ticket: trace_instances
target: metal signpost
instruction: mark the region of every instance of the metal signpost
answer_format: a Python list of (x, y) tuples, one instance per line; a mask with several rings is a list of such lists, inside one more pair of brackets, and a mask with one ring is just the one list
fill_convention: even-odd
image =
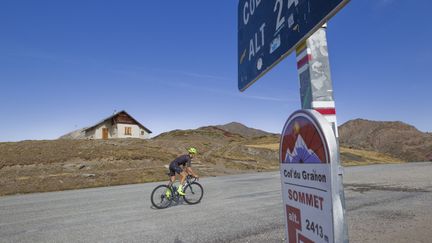
[(345, 218), (345, 203), (342, 179), (342, 169), (339, 158), (338, 134), (332, 84), (330, 73), (325, 27), (325, 23), (343, 7), (347, 4), (350, 0), (240, 0), (238, 10), (238, 88), (242, 92), (295, 49), (297, 56), (297, 67), (299, 74), (302, 109), (314, 109), (295, 112), (288, 120), (283, 130), (280, 149), (282, 192), (286, 217), (286, 230), (287, 242), (348, 242), (348, 233)]
[[(325, 27), (322, 27), (297, 48), (297, 66), (300, 79), (300, 89), (302, 109), (313, 109), (322, 115), (331, 126), (337, 143), (338, 144), (338, 132), (336, 116), (335, 104), (333, 96), (332, 80), (331, 79)], [(333, 210), (342, 212), (334, 215), (335, 219), (343, 221), (335, 230), (335, 235), (339, 240), (335, 242), (348, 242), (348, 231), (345, 219), (345, 199), (343, 187), (343, 170), (339, 160), (331, 161), (332, 165), (332, 184), (334, 185), (333, 198)], [(339, 145), (336, 146), (338, 156), (339, 154)]]
[(298, 44), (304, 41), (349, 2), (349, 0), (240, 0), (238, 7), (238, 88), (243, 91), (294, 50)]

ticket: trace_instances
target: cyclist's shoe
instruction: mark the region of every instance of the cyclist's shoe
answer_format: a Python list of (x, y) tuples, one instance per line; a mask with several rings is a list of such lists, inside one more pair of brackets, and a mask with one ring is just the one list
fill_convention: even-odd
[(168, 188), (165, 193), (165, 196), (169, 199), (171, 196), (171, 192)]
[(185, 194), (183, 191), (181, 184), (178, 189), (177, 190), (177, 191), (180, 196), (184, 196)]

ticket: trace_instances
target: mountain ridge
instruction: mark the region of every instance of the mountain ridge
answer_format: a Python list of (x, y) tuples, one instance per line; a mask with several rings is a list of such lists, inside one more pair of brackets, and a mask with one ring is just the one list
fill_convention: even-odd
[(422, 132), (412, 125), (399, 121), (377, 121), (362, 119), (353, 119), (339, 126), (339, 137), (341, 145), (350, 148), (370, 150), (393, 155), (394, 156), (407, 161), (432, 161), (432, 134)]
[(236, 133), (242, 135), (243, 137), (250, 138), (265, 136), (270, 135), (274, 135), (273, 133), (267, 132), (263, 130), (249, 127), (241, 123), (237, 122), (231, 122), (224, 125), (216, 125), (214, 126), (224, 130), (232, 133)]

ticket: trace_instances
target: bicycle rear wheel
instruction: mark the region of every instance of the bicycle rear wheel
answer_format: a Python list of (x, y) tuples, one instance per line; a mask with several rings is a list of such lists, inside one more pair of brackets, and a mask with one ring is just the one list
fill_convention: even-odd
[(171, 205), (173, 194), (172, 190), (167, 186), (165, 185), (158, 185), (152, 192), (151, 197), (151, 201), (153, 206), (159, 209), (163, 209), (168, 207)]
[(197, 182), (193, 182), (185, 187), (184, 190), (185, 195), (183, 197), (185, 202), (189, 204), (196, 204), (200, 202), (203, 196), (204, 191), (202, 186), (198, 183)]

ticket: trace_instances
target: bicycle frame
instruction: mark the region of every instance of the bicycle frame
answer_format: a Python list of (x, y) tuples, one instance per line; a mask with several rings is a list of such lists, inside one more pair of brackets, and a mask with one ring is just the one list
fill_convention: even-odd
[[(190, 186), (193, 182), (197, 181), (197, 179), (189, 175), (188, 175), (185, 180), (184, 185), (183, 183), (183, 188), (184, 188), (189, 185), (191, 189), (192, 193), (194, 193), (192, 187)], [(174, 181), (169, 187), (171, 190), (173, 194), (173, 196), (171, 200), (175, 200), (176, 201), (181, 197), (178, 193), (177, 191), (177, 187), (175, 186), (174, 185)]]
[[(185, 178), (185, 182), (183, 183), (183, 187), (185, 187), (187, 185), (193, 184), (192, 183), (197, 181), (197, 179), (189, 175)], [(174, 185), (175, 181), (170, 184), (172, 185), (167, 185), (171, 188), (175, 186)]]

